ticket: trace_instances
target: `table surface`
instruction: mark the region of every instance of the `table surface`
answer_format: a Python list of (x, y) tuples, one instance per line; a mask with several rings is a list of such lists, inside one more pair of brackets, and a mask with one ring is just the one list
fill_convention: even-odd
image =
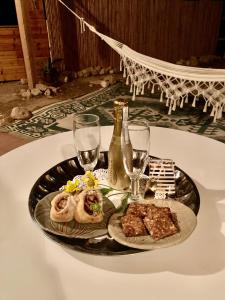
[[(0, 189), (1, 193), (0, 226), (0, 300), (41, 299), (55, 300), (76, 299), (130, 299), (152, 299), (156, 300), (175, 299), (214, 299), (219, 300), (225, 299), (225, 144), (204, 137), (189, 133), (170, 129), (152, 127), (151, 132), (151, 155), (174, 159), (176, 165), (183, 169), (194, 181), (200, 193), (201, 204), (198, 216), (198, 224), (192, 235), (184, 242), (173, 247), (131, 255), (114, 257), (96, 256), (80, 253), (64, 248), (46, 237), (30, 217), (28, 209), (28, 199), (30, 191), (37, 178), (50, 168), (61, 161), (74, 156), (72, 132), (63, 133), (29, 143), (0, 157)], [(102, 133), (102, 150), (107, 150), (112, 133), (112, 126), (101, 127)]]

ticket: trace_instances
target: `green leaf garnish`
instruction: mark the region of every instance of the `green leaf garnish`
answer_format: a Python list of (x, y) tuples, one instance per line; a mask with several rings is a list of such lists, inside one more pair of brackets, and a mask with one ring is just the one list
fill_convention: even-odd
[(126, 193), (121, 200), (121, 204), (120, 205), (116, 210), (115, 212), (117, 213), (121, 213), (125, 212), (126, 209), (128, 205), (128, 199), (130, 195), (130, 193)]
[(96, 213), (96, 214), (101, 212), (101, 205), (98, 203), (94, 203), (90, 205), (90, 209), (94, 212), (92, 213)]
[(100, 190), (103, 196), (107, 195), (107, 194), (113, 190), (112, 188), (101, 188)]

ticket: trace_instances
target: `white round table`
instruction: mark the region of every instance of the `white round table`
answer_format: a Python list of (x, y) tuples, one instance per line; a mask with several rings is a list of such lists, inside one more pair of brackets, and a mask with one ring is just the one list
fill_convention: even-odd
[[(184, 242), (173, 247), (124, 256), (93, 256), (66, 249), (46, 237), (36, 224), (31, 219), (28, 209), (28, 199), (30, 191), (37, 178), (54, 165), (74, 155), (72, 136), (71, 132), (55, 135), (27, 144), (0, 157), (0, 189), (1, 193), (0, 226), (0, 300), (45, 299), (49, 300), (86, 299), (110, 300), (121, 299), (151, 299), (155, 300), (176, 299), (220, 300), (225, 299), (225, 144), (197, 135), (165, 128), (151, 128), (151, 155), (166, 158), (170, 158), (193, 179), (199, 191), (201, 201), (197, 227), (190, 237)], [(112, 133), (112, 127), (102, 127), (102, 150), (107, 150)]]

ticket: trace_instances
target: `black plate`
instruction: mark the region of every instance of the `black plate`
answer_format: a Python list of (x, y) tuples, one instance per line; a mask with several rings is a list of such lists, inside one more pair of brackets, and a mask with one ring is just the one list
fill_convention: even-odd
[[(73, 177), (80, 174), (84, 174), (83, 170), (80, 166), (76, 157), (68, 159), (58, 164), (50, 169), (38, 178), (31, 191), (29, 197), (29, 211), (32, 218), (35, 222), (34, 211), (38, 201), (51, 192), (56, 191), (69, 180), (73, 179)], [(56, 235), (43, 230), (42, 230), (46, 236), (58, 243), (68, 248), (85, 253), (99, 255), (120, 255), (136, 253), (143, 251), (123, 246), (108, 236), (98, 237), (100, 238), (85, 239), (69, 238)], [(180, 201), (191, 208), (197, 216), (200, 205), (200, 199), (198, 191), (194, 183), (188, 175), (179, 168), (175, 166), (176, 178), (176, 195), (174, 196), (174, 200)], [(96, 169), (102, 168), (107, 169), (108, 165), (108, 152), (101, 152), (99, 160)], [(148, 174), (148, 169), (146, 169), (146, 174)]]

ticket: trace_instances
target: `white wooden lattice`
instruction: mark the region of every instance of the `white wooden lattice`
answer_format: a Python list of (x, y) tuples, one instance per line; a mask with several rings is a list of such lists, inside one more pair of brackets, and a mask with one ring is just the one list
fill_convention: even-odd
[(167, 159), (151, 159), (149, 163), (149, 174), (150, 180), (152, 180), (156, 182), (155, 191), (155, 198), (158, 199), (165, 199), (167, 195), (170, 196), (175, 194), (175, 169), (174, 171), (175, 164), (173, 160)]

